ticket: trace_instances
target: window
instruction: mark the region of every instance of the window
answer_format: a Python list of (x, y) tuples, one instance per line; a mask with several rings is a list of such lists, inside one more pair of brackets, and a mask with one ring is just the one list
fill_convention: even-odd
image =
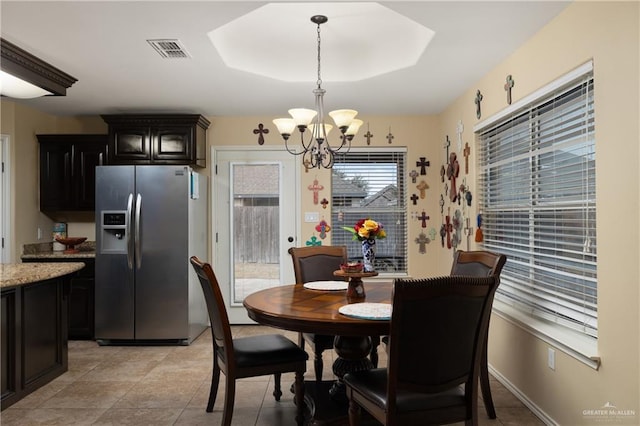
[(332, 245), (347, 245), (349, 260), (362, 260), (361, 242), (351, 240), (352, 234), (342, 229), (341, 226), (353, 226), (358, 220), (368, 217), (382, 223), (387, 233), (387, 238), (376, 241), (376, 258), (374, 266), (378, 272), (384, 273), (407, 274), (407, 233), (405, 195), (406, 150), (364, 150), (352, 149), (347, 153), (336, 156), (332, 171), (332, 222), (333, 226)]
[(578, 331), (584, 335), (597, 338), (597, 276), (594, 108), (593, 99), (594, 83), (590, 65), (588, 70), (514, 111), (507, 117), (477, 131), (479, 142), (479, 184), (484, 248), (508, 255), (508, 260), (501, 275), (501, 282), (496, 298), (526, 313)]

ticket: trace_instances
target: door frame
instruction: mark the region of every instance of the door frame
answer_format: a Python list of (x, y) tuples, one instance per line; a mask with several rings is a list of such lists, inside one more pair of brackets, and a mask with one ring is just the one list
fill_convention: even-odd
[[(215, 213), (221, 209), (216, 204), (218, 200), (220, 187), (217, 183), (217, 169), (220, 153), (239, 152), (237, 153), (256, 152), (255, 147), (247, 146), (211, 146), (211, 153), (212, 163), (210, 193), (211, 218), (210, 227), (211, 254), (213, 259), (212, 264), (214, 270), (222, 270), (222, 268), (230, 268), (231, 265), (226, 265), (222, 264), (222, 256), (217, 255), (223, 250), (228, 254), (231, 247), (222, 247), (218, 240), (218, 229), (222, 229), (222, 227), (229, 227), (229, 224), (221, 223), (220, 215)], [(294, 157), (285, 150), (284, 146), (280, 147), (272, 147), (260, 148), (259, 153), (274, 154), (282, 159), (293, 160), (294, 168), (294, 191), (295, 205), (293, 214), (295, 219), (294, 231), (295, 230), (294, 240), (291, 244), (291, 247), (297, 245), (301, 231), (300, 181), (301, 165), (300, 161), (296, 161)], [(220, 288), (228, 310), (230, 305), (231, 297), (231, 292), (230, 285), (220, 282)], [(245, 318), (240, 318), (232, 312), (228, 312), (231, 324), (250, 324), (254, 322), (244, 315)], [(281, 258), (281, 266), (287, 263)], [(273, 161), (273, 158), (265, 159), (266, 162)]]
[(12, 215), (11, 202), (12, 196), (11, 173), (10, 136), (6, 134), (0, 134), (0, 160), (2, 169), (0, 175), (0, 187), (2, 191), (0, 202), (0, 236), (2, 239), (2, 244), (0, 244), (0, 263), (11, 263), (13, 256), (13, 242), (11, 230), (12, 230)]

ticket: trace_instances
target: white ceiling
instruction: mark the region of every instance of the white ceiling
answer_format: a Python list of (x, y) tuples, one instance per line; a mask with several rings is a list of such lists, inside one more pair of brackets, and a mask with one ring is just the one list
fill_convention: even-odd
[[(402, 24), (400, 30), (385, 19), (370, 19), (365, 9), (373, 3), (321, 2), (279, 2), (277, 13), (261, 14), (269, 3), (241, 1), (65, 1), (2, 1), (0, 5), (0, 32), (2, 37), (78, 79), (65, 96), (16, 101), (56, 115), (84, 115), (145, 112), (154, 113), (199, 113), (207, 116), (282, 115), (291, 107), (313, 107), (313, 93), (317, 78), (316, 26), (308, 19), (315, 14), (328, 15), (329, 22), (321, 26), (323, 84), (326, 110), (354, 108), (364, 115), (437, 114), (568, 6), (568, 1), (407, 1), (378, 2), (372, 6)], [(245, 53), (240, 60), (255, 59), (258, 70), (251, 72), (229, 67), (208, 35), (224, 32), (228, 52)], [(146, 39), (178, 39), (191, 57), (184, 59), (164, 59), (147, 43)], [(308, 71), (306, 81), (289, 82), (265, 76), (263, 70), (293, 69), (295, 64)], [(337, 81), (340, 67), (348, 67), (361, 76), (384, 64), (384, 58), (397, 65), (381, 70), (381, 74), (352, 81)], [(428, 32), (425, 28), (436, 32), (427, 46)], [(398, 52), (414, 55), (408, 59), (399, 58)], [(239, 24), (240, 33), (225, 31)], [(414, 45), (416, 34), (423, 39)]]

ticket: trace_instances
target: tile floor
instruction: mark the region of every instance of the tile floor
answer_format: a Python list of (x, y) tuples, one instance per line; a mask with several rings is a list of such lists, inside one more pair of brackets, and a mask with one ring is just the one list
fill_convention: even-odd
[[(210, 425), (220, 424), (222, 417), (221, 409), (224, 397), (224, 377), (221, 378), (221, 386), (213, 413), (206, 413), (205, 409), (210, 385), (212, 355), (210, 330), (206, 331), (189, 346), (130, 347), (120, 346), (101, 347), (91, 341), (69, 341), (69, 371), (35, 392), (0, 413), (0, 422), (3, 426), (16, 425)], [(272, 376), (239, 380), (237, 384), (233, 426), (277, 426), (294, 425), (295, 408), (290, 394), (286, 391), (279, 403), (272, 396)], [(480, 400), (480, 425), (513, 425), (524, 426), (544, 424), (503, 386), (498, 381), (492, 380), (492, 390), (498, 416), (495, 420), (489, 420)], [(237, 337), (267, 332), (279, 332), (296, 341), (296, 334), (259, 326), (233, 326), (233, 335)], [(326, 378), (332, 378), (331, 367), (333, 353), (326, 351), (324, 357)], [(283, 391), (293, 380), (293, 375), (282, 375)], [(387, 361), (382, 346), (379, 350), (381, 364)], [(310, 360), (307, 375), (312, 376), (313, 367)]]

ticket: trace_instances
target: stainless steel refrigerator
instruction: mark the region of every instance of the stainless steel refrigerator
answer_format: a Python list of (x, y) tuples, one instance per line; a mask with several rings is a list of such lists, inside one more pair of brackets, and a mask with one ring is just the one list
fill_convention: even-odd
[(184, 166), (114, 166), (96, 167), (96, 241), (95, 336), (98, 344), (188, 344), (208, 326), (208, 316), (200, 284), (189, 262), (190, 256), (195, 255), (207, 260), (207, 178)]

